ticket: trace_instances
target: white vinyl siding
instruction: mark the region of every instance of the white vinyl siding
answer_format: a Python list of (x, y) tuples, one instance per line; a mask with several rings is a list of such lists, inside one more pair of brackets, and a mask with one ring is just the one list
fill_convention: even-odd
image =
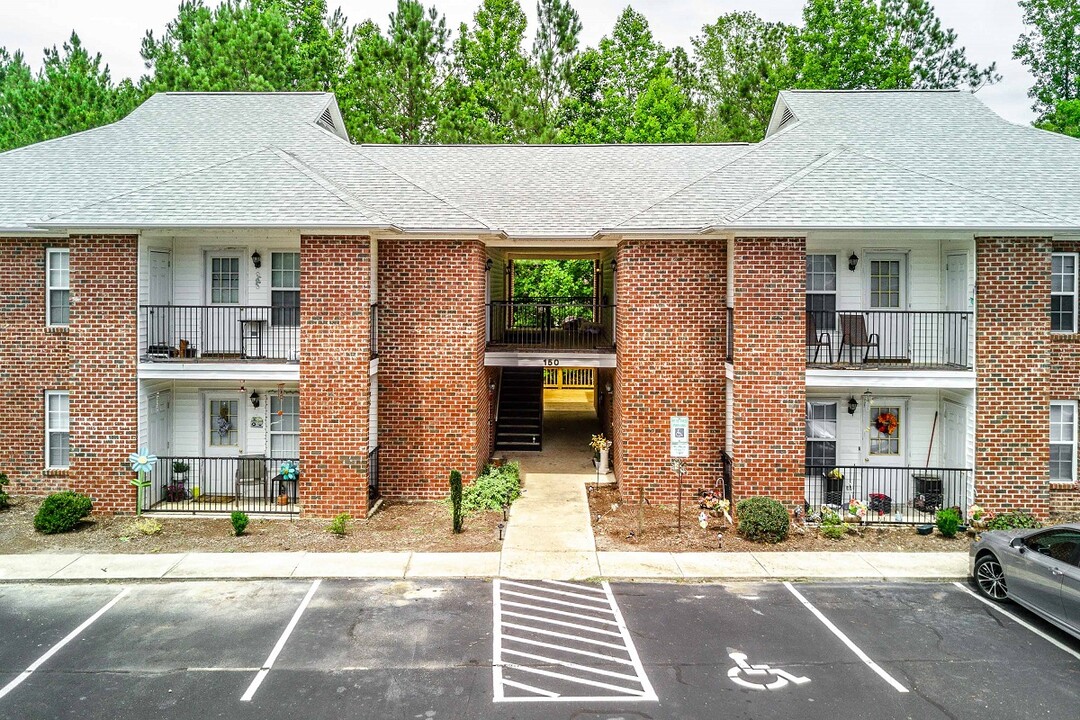
[(1052, 258), (1051, 291), (1051, 328), (1052, 332), (1071, 333), (1077, 332), (1077, 269), (1078, 255), (1074, 253), (1053, 253)]
[(1076, 478), (1076, 435), (1077, 403), (1073, 401), (1052, 401), (1050, 405), (1050, 481), (1055, 482), (1073, 482)]
[(48, 248), (46, 256), (46, 322), (49, 327), (65, 327), (69, 324), (70, 308), (70, 251), (65, 248)]
[(65, 391), (47, 391), (45, 395), (45, 461), (46, 469), (52, 470), (59, 469), (67, 469), (69, 465), (69, 443), (70, 439), (69, 430), (70, 423), (69, 414), (69, 394)]

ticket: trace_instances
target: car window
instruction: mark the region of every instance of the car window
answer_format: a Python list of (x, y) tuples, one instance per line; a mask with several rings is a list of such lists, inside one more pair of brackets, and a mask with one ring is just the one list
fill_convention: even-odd
[(1080, 531), (1070, 530), (1056, 530), (1037, 534), (1025, 539), (1024, 544), (1027, 548), (1061, 562), (1076, 564), (1077, 560), (1077, 550), (1080, 546)]

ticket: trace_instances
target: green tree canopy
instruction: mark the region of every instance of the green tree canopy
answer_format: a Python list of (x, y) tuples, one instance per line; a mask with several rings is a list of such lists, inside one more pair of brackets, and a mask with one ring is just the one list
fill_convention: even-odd
[(1036, 122), (1034, 126), (1053, 132), (1064, 134), (1073, 137), (1080, 138), (1080, 99), (1059, 101), (1052, 112), (1046, 114), (1042, 120)]
[(536, 98), (539, 114), (538, 125), (540, 129), (538, 140), (547, 141), (554, 139), (554, 123), (558, 107), (569, 91), (574, 61), (578, 53), (579, 37), (582, 27), (578, 14), (567, 0), (538, 0), (537, 5), (538, 22), (532, 49), (532, 62), (536, 76)]
[(1026, 65), (1036, 80), (1028, 94), (1034, 101), (1032, 109), (1040, 114), (1040, 120), (1047, 121), (1049, 115), (1057, 112), (1058, 102), (1080, 99), (1080, 0), (1019, 0), (1027, 31), (1021, 35), (1013, 50), (1013, 56)]
[(593, 260), (514, 260), (513, 299), (540, 298), (590, 298), (593, 292)]

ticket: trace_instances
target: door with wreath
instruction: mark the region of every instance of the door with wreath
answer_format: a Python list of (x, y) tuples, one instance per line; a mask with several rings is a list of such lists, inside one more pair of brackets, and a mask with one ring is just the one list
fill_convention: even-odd
[(866, 467), (856, 491), (856, 498), (872, 506), (872, 510), (884, 510), (887, 505), (889, 511), (908, 502), (910, 493), (908, 471), (908, 405), (906, 400), (901, 398), (875, 398), (870, 406), (865, 442), (864, 462)]

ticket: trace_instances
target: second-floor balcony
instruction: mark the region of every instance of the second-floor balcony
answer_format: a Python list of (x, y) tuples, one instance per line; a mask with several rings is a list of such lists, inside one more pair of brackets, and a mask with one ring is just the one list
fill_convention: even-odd
[(300, 349), (300, 308), (295, 306), (284, 307), (228, 305), (205, 306), (171, 305), (142, 305), (141, 309), (140, 358), (146, 361), (205, 362), (298, 362)]
[(522, 300), (494, 301), (487, 305), (487, 346), (514, 349), (592, 350), (610, 351), (614, 350), (615, 305), (597, 303), (591, 298), (531, 298)]
[(807, 363), (809, 367), (846, 369), (890, 369), (967, 370), (973, 367), (973, 315), (969, 312), (876, 310), (840, 310), (836, 311), (807, 311), (806, 318)]

